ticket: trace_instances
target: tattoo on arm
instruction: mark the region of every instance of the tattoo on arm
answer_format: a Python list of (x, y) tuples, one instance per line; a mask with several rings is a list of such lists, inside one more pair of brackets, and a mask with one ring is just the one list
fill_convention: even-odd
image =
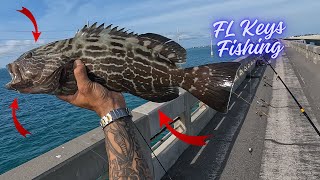
[(120, 180), (125, 179), (132, 180), (148, 180), (152, 179), (150, 170), (147, 163), (147, 160), (144, 155), (137, 138), (137, 134), (135, 132), (135, 128), (131, 119), (132, 118), (121, 118), (105, 127), (104, 131), (106, 138), (105, 137), (106, 148), (109, 160), (109, 175), (110, 179), (115, 180)]

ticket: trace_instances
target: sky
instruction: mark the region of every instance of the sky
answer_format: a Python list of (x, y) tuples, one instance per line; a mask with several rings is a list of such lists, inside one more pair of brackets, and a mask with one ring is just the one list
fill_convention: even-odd
[[(181, 45), (186, 48), (210, 44), (210, 34), (213, 22), (220, 20), (229, 20), (240, 21), (247, 18), (252, 19), (258, 19), (262, 21), (284, 21), (286, 25), (286, 30), (283, 36), (299, 35), (313, 33), (320, 33), (320, 24), (318, 19), (319, 15), (320, 4), (320, 0), (267, 0), (263, 1), (257, 0), (134, 0), (136, 1), (128, 0), (57, 0), (3, 0), (0, 9), (0, 68), (11, 62), (24, 52), (38, 46), (54, 41), (73, 37), (76, 31), (84, 26), (88, 20), (90, 24), (94, 22), (112, 24), (129, 29), (137, 33), (145, 33), (149, 32), (161, 34), (170, 38), (176, 40), (179, 34)], [(38, 42), (35, 45), (31, 31), (35, 29), (31, 22), (22, 14), (16, 11), (23, 7), (28, 8), (34, 15), (38, 23), (39, 29), (42, 33)]]

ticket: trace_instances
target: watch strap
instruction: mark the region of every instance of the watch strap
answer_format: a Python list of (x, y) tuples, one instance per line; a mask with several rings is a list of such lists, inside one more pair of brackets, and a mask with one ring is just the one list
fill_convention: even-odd
[(127, 108), (118, 108), (120, 109), (116, 109), (111, 111), (106, 115), (101, 118), (100, 122), (100, 126), (103, 128), (104, 128), (109, 124), (114, 121), (123, 117), (129, 116), (133, 116), (132, 115), (129, 109)]

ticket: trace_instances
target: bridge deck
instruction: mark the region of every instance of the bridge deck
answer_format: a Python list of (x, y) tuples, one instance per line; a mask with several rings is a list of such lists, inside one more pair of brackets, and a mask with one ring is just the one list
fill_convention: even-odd
[[(302, 178), (319, 179), (319, 175), (320, 158), (317, 154), (319, 149), (319, 138), (304, 116), (300, 116), (300, 110), (283, 86), (276, 78), (270, 68), (258, 67), (251, 76), (246, 79), (236, 91), (242, 98), (251, 103), (250, 105), (236, 95), (233, 95), (231, 102), (231, 108), (229, 114), (217, 114), (206, 127), (202, 130), (201, 135), (208, 134), (215, 135), (208, 141), (208, 145), (201, 147), (190, 146), (180, 157), (173, 167), (169, 171), (170, 176), (174, 179), (257, 179), (261, 178), (266, 179), (291, 179)], [(319, 108), (320, 106), (320, 77), (319, 73), (320, 65), (316, 65), (301, 54), (290, 48), (287, 48), (284, 55), (276, 60), (276, 69), (297, 98), (302, 104), (315, 123), (319, 127), (317, 120), (320, 114)], [(263, 107), (261, 100), (257, 103), (258, 99), (262, 99), (274, 107), (269, 106)], [(249, 152), (249, 148), (252, 148), (253, 152)], [(162, 179), (169, 179), (166, 176)], [(273, 86), (267, 85), (265, 82)]]
[[(170, 176), (174, 179), (214, 179), (220, 176), (221, 172), (222, 172), (230, 154), (231, 149), (234, 148), (234, 142), (244, 122), (248, 121), (249, 116), (246, 116), (250, 107), (250, 105), (246, 102), (250, 102), (254, 99), (258, 99), (255, 96), (260, 81), (265, 71), (265, 67), (258, 67), (243, 82), (232, 96), (230, 103), (230, 109), (227, 114), (217, 113), (208, 125), (202, 130), (201, 135), (208, 134), (213, 134), (213, 137), (209, 141), (206, 146), (201, 147), (191, 146), (182, 154), (174, 166), (169, 171)], [(264, 131), (259, 131), (250, 127), (250, 124), (248, 127), (253, 134), (250, 138), (260, 139), (260, 147), (263, 143)], [(252, 156), (247, 149), (252, 146), (250, 140), (243, 143), (244, 148), (243, 153), (243, 158), (247, 156), (253, 157)], [(265, 129), (265, 120), (260, 120), (257, 125), (261, 129)], [(260, 164), (260, 160), (258, 161), (253, 161), (252, 168), (256, 168), (258, 171)], [(256, 109), (255, 108), (249, 113), (256, 117), (255, 113)], [(263, 94), (262, 99), (271, 95)], [(256, 159), (261, 159), (260, 155), (253, 158)], [(269, 93), (271, 88), (265, 87), (265, 89), (269, 89)], [(258, 146), (253, 148), (257, 151)], [(251, 107), (256, 106), (254, 102)], [(164, 177), (163, 179), (168, 179), (168, 177)], [(255, 122), (256, 124), (256, 118), (254, 118)]]

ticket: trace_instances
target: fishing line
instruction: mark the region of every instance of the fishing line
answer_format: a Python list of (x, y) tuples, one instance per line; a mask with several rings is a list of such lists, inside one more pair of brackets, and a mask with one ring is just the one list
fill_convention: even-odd
[(266, 84), (265, 85), (271, 86), (269, 87), (273, 87), (273, 86), (264, 80), (262, 81)]
[(273, 71), (277, 77), (277, 79), (279, 79), (289, 93), (296, 103), (300, 109), (301, 113), (305, 116), (314, 129), (318, 135), (319, 137), (320, 135), (320, 133), (318, 129), (312, 121), (308, 114), (307, 114), (305, 110), (296, 98), (288, 87), (282, 79), (278, 74), (276, 70), (275, 70), (271, 64), (264, 59), (264, 60), (267, 64)]
[[(231, 92), (237, 96), (237, 99), (240, 99), (251, 106), (253, 104), (251, 103), (238, 94), (234, 92)], [(261, 98), (260, 98), (254, 94), (254, 98), (255, 98), (259, 99), (257, 102), (256, 100), (257, 104), (264, 105), (259, 102), (259, 100), (261, 100), (264, 103), (271, 107), (272, 107), (272, 105), (268, 103), (264, 100)], [(263, 115), (267, 116), (268, 117), (270, 116), (268, 115), (264, 112), (256, 107), (254, 108), (257, 110), (256, 113), (258, 115), (261, 117)], [(249, 89), (249, 94), (251, 94), (251, 83), (252, 79), (249, 83), (250, 88)], [(250, 80), (251, 78), (251, 73), (252, 73), (250, 70)], [(264, 76), (263, 79), (265, 79)], [(262, 115), (259, 114), (262, 113)]]
[[(42, 121), (43, 122), (48, 126), (57, 134), (63, 138), (67, 143), (68, 141), (68, 139), (67, 139), (61, 134), (57, 131), (51, 126), (50, 126), (48, 122), (43, 119), (42, 117), (37, 115)], [(91, 149), (90, 150), (90, 151), (97, 155), (101, 158), (106, 162), (108, 163), (108, 161), (98, 153)], [(29, 102), (27, 98), (23, 97), (21, 97), (25, 99), (28, 104), (33, 104)], [(80, 141), (86, 144), (88, 144), (88, 142), (86, 142), (80, 139)], [(40, 110), (45, 108), (44, 107), (44, 105), (43, 107), (42, 105)], [(36, 110), (34, 109), (32, 105), (31, 109), (32, 107), (32, 111)], [(83, 144), (79, 143), (81, 145), (84, 147), (86, 147)], [(17, 93), (21, 94), (20, 92)]]
[(17, 47), (22, 46), (20, 47), (31, 46), (44, 45), (47, 43), (42, 43), (28, 44), (24, 44), (20, 43), (22, 44), (10, 44), (12, 45), (8, 44), (0, 44), (0, 47)]
[[(30, 33), (30, 30), (0, 30), (1, 33), (21, 33), (23, 32)], [(77, 32), (74, 30), (41, 30), (41, 32)]]
[[(168, 176), (171, 179), (169, 180), (173, 180), (172, 179), (170, 175), (158, 158), (154, 152), (151, 147), (148, 143), (145, 138), (142, 134), (140, 130), (139, 130), (134, 122), (133, 123), (134, 125), (137, 130), (147, 145), (149, 149), (150, 149), (152, 153), (155, 157), (156, 159), (159, 163), (162, 168)], [(51, 128), (54, 132), (60, 136), (66, 141), (69, 141), (66, 138), (52, 127), (47, 124), (50, 124), (41, 117), (40, 118), (41, 120)], [(94, 153), (104, 160), (104, 161), (108, 163), (108, 161), (98, 153), (91, 149), (89, 150)], [(33, 104), (29, 102), (27, 98), (23, 97), (27, 102), (29, 104)], [(88, 144), (88, 143), (82, 140), (79, 140), (82, 142), (86, 144)], [(45, 108), (43, 107), (45, 106), (41, 106), (41, 109)], [(32, 110), (35, 110), (33, 107)], [(153, 169), (155, 168), (152, 165)], [(20, 94), (19, 91), (18, 93)], [(82, 146), (84, 146), (83, 144)]]
[[(153, 140), (167, 129), (165, 126), (164, 128), (163, 128), (151, 138), (150, 137), (151, 142)], [(180, 120), (180, 118), (176, 118), (175, 120), (169, 123), (169, 125), (172, 125), (173, 124), (179, 120)]]
[(263, 78), (264, 80), (268, 80), (270, 81), (274, 78), (270, 78), (266, 75), (264, 75)]
[[(263, 99), (258, 97), (259, 96), (253, 95), (258, 99), (257, 103), (261, 105), (265, 105), (269, 106), (273, 108), (279, 108), (277, 107), (276, 107), (267, 102)], [(260, 101), (263, 103), (258, 102)]]
[(238, 99), (239, 99), (239, 98), (245, 102), (250, 105), (252, 105), (252, 104), (243, 98), (238, 94), (234, 92), (231, 92), (236, 95)]
[[(152, 154), (154, 155), (156, 159), (159, 163), (162, 168), (165, 172), (165, 176), (166, 175), (171, 179), (169, 180), (173, 180), (172, 179), (170, 175), (166, 169), (164, 167), (156, 155), (152, 149), (152, 148), (148, 143), (147, 141), (138, 128), (135, 123), (133, 123), (135, 127), (145, 142), (150, 150), (151, 150)], [(154, 167), (153, 168), (154, 170)]]
[[(268, 106), (272, 108), (283, 108), (288, 107), (290, 106), (286, 106), (278, 107), (274, 106), (267, 102), (263, 99), (259, 97), (256, 95), (253, 96), (257, 99), (259, 99), (256, 102), (257, 104), (262, 106), (263, 107), (268, 107)], [(231, 92), (236, 95), (238, 99), (240, 99), (251, 106), (253, 104), (251, 103), (243, 98), (244, 97), (240, 96), (241, 95), (234, 92)], [(268, 115), (264, 112), (256, 107), (257, 111), (256, 114), (260, 115), (258, 114), (259, 112), (264, 113), (262, 114), (269, 117), (269, 115)], [(264, 76), (263, 79), (266, 79), (266, 76)], [(270, 86), (272, 87), (271, 84)]]
[[(261, 113), (266, 116), (269, 117), (269, 115), (268, 115), (264, 112), (256, 107), (255, 107), (257, 111), (256, 110), (256, 114), (260, 116), (260, 117), (263, 116), (258, 113)], [(237, 98), (239, 98), (251, 106), (253, 104), (249, 102), (242, 97), (237, 94), (237, 93), (233, 92), (236, 96), (237, 95)], [(259, 101), (256, 102), (259, 104)], [(257, 97), (256, 95), (255, 97)]]
[[(274, 106), (264, 100), (264, 99), (261, 98), (256, 102), (261, 105), (262, 104), (269, 106), (276, 109), (277, 108), (281, 108), (292, 107), (294, 106), (287, 106), (289, 105), (285, 106), (277, 106), (279, 107), (275, 106)], [(255, 97), (260, 98), (258, 96)], [(263, 103), (258, 102), (260, 101)]]
[[(270, 116), (261, 110), (256, 107), (255, 107), (257, 111), (256, 112), (257, 115), (261, 117), (264, 115), (265, 116), (270, 117)], [(263, 114), (260, 114), (261, 113)]]
[[(34, 39), (29, 39), (25, 38), (21, 39), (14, 39), (4, 38), (0, 38), (0, 41), (11, 41), (9, 40), (18, 41), (23, 40), (34, 41)], [(38, 40), (57, 40), (66, 39), (66, 37), (61, 37), (59, 38), (55, 37), (57, 38), (51, 37), (49, 38), (41, 38)]]

